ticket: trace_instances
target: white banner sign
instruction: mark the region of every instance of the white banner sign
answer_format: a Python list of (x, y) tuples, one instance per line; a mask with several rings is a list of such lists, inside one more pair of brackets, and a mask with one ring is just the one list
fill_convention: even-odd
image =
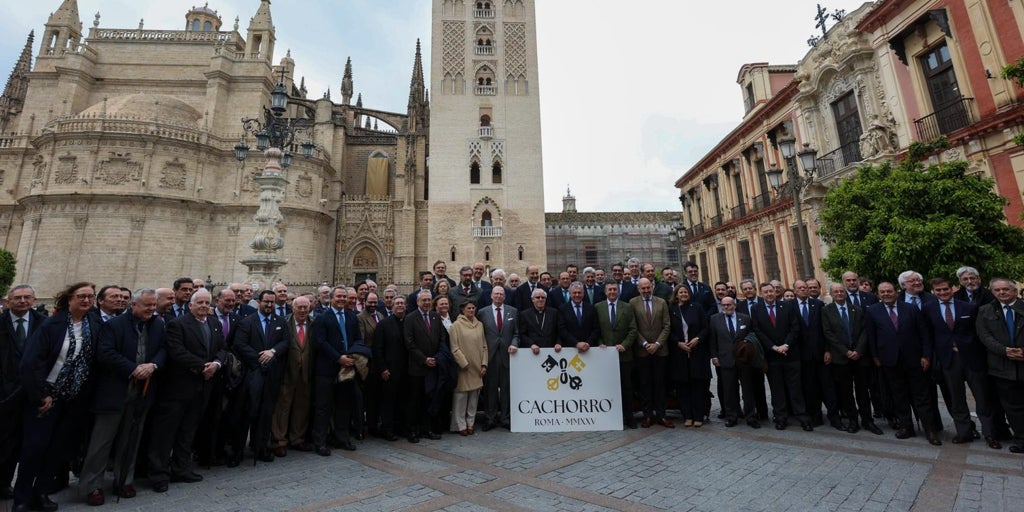
[(529, 348), (522, 348), (510, 357), (511, 405), (511, 431), (518, 432), (597, 431), (622, 429), (622, 411), (618, 352), (611, 348), (595, 347), (582, 354), (574, 348), (563, 348), (558, 354), (551, 348), (541, 349), (539, 355), (534, 355)]

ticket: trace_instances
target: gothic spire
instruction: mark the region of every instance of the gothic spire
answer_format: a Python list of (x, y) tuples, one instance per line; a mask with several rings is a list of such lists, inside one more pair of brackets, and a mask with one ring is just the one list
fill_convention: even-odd
[(353, 92), (353, 81), (351, 57), (348, 57), (345, 67), (343, 79), (341, 87), (342, 99), (342, 103), (346, 105), (350, 104), (350, 102)]
[(31, 70), (32, 56), (32, 47), (34, 40), (34, 29), (28, 36), (24, 47), (9, 77), (0, 99), (0, 114), (7, 114), (19, 112), (24, 102), (29, 81), (28, 76)]
[(420, 40), (417, 39), (413, 71), (410, 84), (410, 91), (408, 107), (411, 110), (423, 104), (425, 100), (425, 85), (422, 65), (421, 46)]
[(357, 97), (356, 107), (358, 108), (362, 108), (363, 106), (362, 97), (360, 92)]
[(81, 24), (77, 2), (77, 0), (63, 0), (61, 6), (54, 12), (50, 16), (47, 25), (64, 25), (74, 27), (80, 30)]

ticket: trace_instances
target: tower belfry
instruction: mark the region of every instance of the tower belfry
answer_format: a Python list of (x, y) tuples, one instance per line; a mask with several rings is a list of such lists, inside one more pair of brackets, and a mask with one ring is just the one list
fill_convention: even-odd
[(490, 267), (521, 270), (528, 264), (546, 265), (543, 179), (534, 0), (501, 0), (489, 1), (433, 0), (430, 80), (432, 93), (429, 181), (424, 184), (429, 202), (429, 260), (444, 259), (451, 270), (480, 260)]

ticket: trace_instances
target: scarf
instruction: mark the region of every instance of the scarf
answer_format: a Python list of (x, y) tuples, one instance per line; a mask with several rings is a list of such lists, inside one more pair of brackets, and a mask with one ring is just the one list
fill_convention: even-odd
[[(93, 359), (93, 348), (91, 342), (91, 333), (89, 321), (87, 316), (82, 318), (82, 336), (80, 340), (74, 336), (73, 319), (69, 316), (67, 331), (69, 342), (68, 353), (73, 354), (71, 359), (66, 360), (58, 375), (54, 384), (54, 400), (71, 400), (75, 398), (89, 378), (90, 369)], [(81, 344), (81, 350), (75, 349)]]

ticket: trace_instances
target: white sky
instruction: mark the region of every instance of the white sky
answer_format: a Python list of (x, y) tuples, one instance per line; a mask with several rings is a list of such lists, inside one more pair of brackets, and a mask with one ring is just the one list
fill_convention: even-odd
[[(639, 3), (604, 0), (537, 0), (539, 71), (545, 175), (545, 203), (547, 211), (560, 211), (567, 184), (573, 190), (579, 211), (679, 211), (675, 181), (742, 120), (742, 93), (734, 79), (744, 63), (793, 64), (809, 50), (805, 40), (821, 31), (814, 26), (817, 0), (733, 1), (647, 0)], [(274, 0), (271, 6), (277, 37), (275, 62), (290, 48), (300, 76), (305, 76), (310, 97), (319, 97), (330, 87), (334, 101), (340, 101), (340, 84), (346, 56), (352, 56), (356, 91), (363, 94), (364, 106), (404, 113), (416, 39), (424, 43), (424, 71), (429, 73), (430, 0)], [(78, 0), (79, 9), (86, 33), (97, 10), (101, 13), (100, 27), (134, 28), (143, 17), (147, 29), (184, 29), (184, 15), (197, 0)], [(32, 28), (39, 37), (50, 13), (58, 8), (61, 0), (38, 0), (5, 9), (0, 23), (0, 79), (6, 80)], [(215, 0), (209, 5), (223, 16), (225, 29), (230, 29), (238, 15), (242, 34), (259, 5), (259, 0)], [(834, 0), (824, 7), (852, 12), (863, 3), (854, 0)]]

